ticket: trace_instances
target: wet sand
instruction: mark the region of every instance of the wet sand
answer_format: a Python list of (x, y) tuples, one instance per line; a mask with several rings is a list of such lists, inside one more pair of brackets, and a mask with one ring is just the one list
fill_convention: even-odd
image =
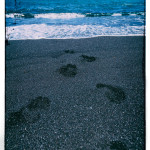
[(6, 123), (5, 146), (6, 150), (59, 150), (109, 150), (113, 149), (118, 150), (136, 150), (144, 150), (145, 134), (145, 124), (144, 107), (145, 103), (144, 62), (144, 36), (124, 36), (120, 37), (114, 36), (103, 37), (99, 37), (83, 39), (63, 39), (19, 40), (9, 41), (9, 45), (6, 48)]

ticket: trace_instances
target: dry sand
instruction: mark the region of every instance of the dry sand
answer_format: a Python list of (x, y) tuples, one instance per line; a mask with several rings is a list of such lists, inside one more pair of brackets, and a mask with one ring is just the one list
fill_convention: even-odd
[(144, 66), (144, 36), (139, 36), (117, 37), (101, 37), (82, 39), (63, 39), (53, 40), (49, 39), (33, 40), (21, 40), (9, 41), (10, 45), (6, 46), (6, 127), (5, 146), (6, 150), (109, 150), (113, 149), (118, 150), (144, 150), (145, 135), (144, 108), (145, 103)]

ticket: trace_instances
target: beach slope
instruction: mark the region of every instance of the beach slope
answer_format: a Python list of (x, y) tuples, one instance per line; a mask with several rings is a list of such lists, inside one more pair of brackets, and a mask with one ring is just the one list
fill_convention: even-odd
[(29, 40), (15, 40), (9, 41), (9, 45), (6, 46), (6, 121), (5, 148), (11, 150), (15, 149), (21, 150), (25, 149), (30, 150), (54, 150), (58, 149), (63, 150), (109, 150), (113, 149), (120, 150), (136, 149), (140, 150), (144, 150), (145, 134), (144, 106), (145, 104), (144, 54), (145, 37), (141, 36), (104, 36), (100, 37), (81, 39), (51, 39)]

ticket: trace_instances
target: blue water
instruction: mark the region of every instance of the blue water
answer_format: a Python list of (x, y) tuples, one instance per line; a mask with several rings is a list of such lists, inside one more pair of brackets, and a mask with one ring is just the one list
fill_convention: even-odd
[(104, 35), (140, 35), (144, 34), (145, 18), (145, 4), (144, 0), (37, 0), (16, 0), (16, 4), (14, 0), (6, 0), (6, 19), (7, 33), (10, 39), (27, 39), (50, 38), (75, 38), (90, 37)]

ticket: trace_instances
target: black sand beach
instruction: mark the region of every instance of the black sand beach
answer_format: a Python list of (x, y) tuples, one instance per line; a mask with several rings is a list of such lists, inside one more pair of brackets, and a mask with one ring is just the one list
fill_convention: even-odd
[(5, 146), (6, 150), (113, 150), (144, 150), (145, 135), (144, 104), (145, 106), (144, 63), (144, 44), (145, 37), (141, 36), (104, 36), (92, 38), (82, 39), (63, 39), (19, 40), (9, 41), (9, 45), (6, 48), (6, 123)]

